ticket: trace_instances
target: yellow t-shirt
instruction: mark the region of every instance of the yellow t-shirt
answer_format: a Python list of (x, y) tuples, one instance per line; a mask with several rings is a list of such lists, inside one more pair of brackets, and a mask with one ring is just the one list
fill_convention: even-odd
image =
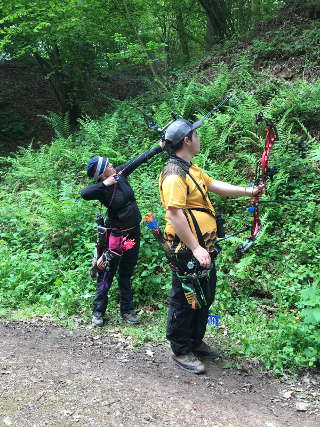
[[(185, 178), (175, 174), (169, 175), (163, 178), (160, 174), (159, 187), (161, 202), (166, 210), (170, 207), (179, 208), (183, 209), (187, 217), (191, 230), (195, 237), (197, 236), (192, 219), (187, 209), (197, 208), (206, 209), (210, 211), (212, 215), (206, 212), (202, 212), (195, 210), (191, 210), (198, 224), (204, 239), (206, 245), (206, 249), (210, 252), (214, 252), (214, 245), (216, 237), (216, 228), (215, 211), (207, 195), (209, 183), (214, 180), (206, 174), (197, 166), (192, 164), (188, 171), (197, 183), (202, 189), (207, 201), (205, 201), (200, 191), (187, 173)], [(184, 243), (180, 241), (166, 213), (165, 217), (166, 223), (164, 236), (168, 243), (176, 252), (185, 247)]]

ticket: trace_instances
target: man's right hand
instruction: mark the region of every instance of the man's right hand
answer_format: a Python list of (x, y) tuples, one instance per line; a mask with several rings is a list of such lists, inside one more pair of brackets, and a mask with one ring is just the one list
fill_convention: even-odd
[(201, 266), (201, 267), (208, 268), (211, 266), (211, 258), (207, 250), (202, 247), (199, 244), (192, 252), (194, 256), (199, 262)]

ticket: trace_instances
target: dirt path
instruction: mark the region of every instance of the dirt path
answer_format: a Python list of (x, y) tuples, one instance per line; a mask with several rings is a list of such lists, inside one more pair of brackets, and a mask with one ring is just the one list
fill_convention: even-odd
[[(223, 369), (222, 363), (205, 362), (209, 370), (206, 375), (198, 376), (182, 371), (172, 363), (168, 347), (161, 345), (155, 346), (149, 345), (137, 350), (133, 349), (130, 339), (125, 339), (119, 334), (85, 329), (71, 331), (37, 321), (27, 322), (0, 322), (0, 425), (25, 426), (136, 426), (147, 425), (154, 426), (181, 425), (196, 426), (263, 426), (267, 427), (286, 426), (320, 426), (319, 393), (319, 377), (307, 377), (297, 386), (290, 382), (281, 383), (267, 377), (236, 369)], [(296, 410), (297, 398), (310, 401), (307, 410), (302, 412)]]

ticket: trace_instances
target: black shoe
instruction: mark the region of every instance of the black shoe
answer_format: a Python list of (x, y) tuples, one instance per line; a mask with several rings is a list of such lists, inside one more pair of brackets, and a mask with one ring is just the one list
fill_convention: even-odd
[(102, 313), (95, 312), (93, 315), (92, 320), (92, 326), (95, 327), (102, 327), (104, 325), (104, 321)]
[(127, 322), (131, 324), (139, 324), (140, 322), (140, 321), (135, 312), (132, 309), (132, 311), (125, 313), (124, 313), (120, 316)]
[(196, 356), (210, 357), (215, 359), (221, 357), (221, 353), (216, 349), (213, 348), (206, 344), (206, 343), (203, 342), (195, 348), (194, 349), (193, 351)]
[(200, 374), (205, 372), (205, 367), (202, 362), (198, 359), (197, 359), (193, 353), (187, 353), (189, 354), (181, 355), (173, 355), (172, 357), (176, 364), (177, 363), (179, 367), (188, 371), (196, 374)]

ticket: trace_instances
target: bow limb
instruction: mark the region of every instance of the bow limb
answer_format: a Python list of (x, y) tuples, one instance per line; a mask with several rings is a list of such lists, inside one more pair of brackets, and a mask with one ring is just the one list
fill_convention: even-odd
[[(266, 186), (267, 178), (272, 179), (276, 172), (275, 168), (269, 168), (268, 163), (270, 152), (274, 143), (278, 138), (277, 131), (271, 120), (265, 119), (262, 113), (256, 114), (256, 122), (266, 121), (267, 129), (264, 150), (260, 161), (258, 161), (256, 168), (256, 175), (254, 181), (255, 186), (261, 185)], [(259, 200), (262, 193), (258, 193), (253, 199), (252, 203), (253, 211), (253, 219), (251, 227), (251, 232), (249, 237), (245, 243), (239, 245), (236, 250), (237, 254), (241, 255), (251, 248), (260, 232), (262, 227), (262, 223), (260, 218), (259, 207)]]

